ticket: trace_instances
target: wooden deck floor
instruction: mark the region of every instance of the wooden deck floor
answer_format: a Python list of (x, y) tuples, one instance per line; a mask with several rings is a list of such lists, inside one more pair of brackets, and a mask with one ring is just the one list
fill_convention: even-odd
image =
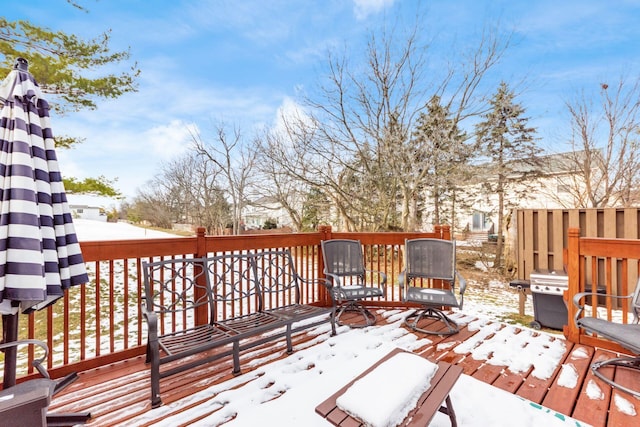
[[(496, 366), (453, 351), (454, 345), (472, 338), (478, 332), (466, 326), (457, 334), (449, 337), (432, 335), (427, 336), (433, 343), (414, 352), (434, 362), (440, 360), (462, 366), (465, 374), (546, 407), (597, 427), (605, 426), (610, 427), (640, 425), (640, 415), (634, 416), (625, 414), (615, 402), (617, 393), (593, 376), (589, 368), (592, 360), (615, 356), (612, 353), (566, 342), (566, 349), (558, 367), (548, 380), (540, 380), (531, 374), (533, 369), (523, 373), (513, 373), (504, 366)], [(79, 379), (55, 397), (50, 407), (50, 412), (91, 412), (90, 426), (141, 425), (126, 422), (143, 413), (152, 414), (150, 403), (149, 369), (140, 357), (101, 368), (79, 373)], [(198, 391), (233, 378), (231, 360), (223, 360), (161, 381), (163, 404), (167, 406)], [(270, 362), (276, 358), (287, 357), (282, 342), (277, 342), (242, 355), (243, 373), (260, 367), (246, 362), (250, 359), (255, 360), (264, 357)], [(562, 365), (569, 365), (574, 368), (578, 379), (574, 388), (562, 384), (560, 372)], [(615, 372), (610, 367), (610, 374), (631, 387), (638, 387), (640, 379), (620, 368)], [(294, 347), (304, 346), (311, 337), (303, 333), (294, 338)], [(594, 400), (592, 382), (598, 385), (604, 395)], [(620, 393), (626, 400), (633, 400), (628, 394)], [(195, 420), (185, 419), (184, 426)], [(384, 324), (384, 319), (380, 318), (378, 325)], [(175, 411), (184, 410), (184, 405)], [(198, 405), (196, 400), (191, 406)], [(153, 424), (156, 420), (144, 425)]]

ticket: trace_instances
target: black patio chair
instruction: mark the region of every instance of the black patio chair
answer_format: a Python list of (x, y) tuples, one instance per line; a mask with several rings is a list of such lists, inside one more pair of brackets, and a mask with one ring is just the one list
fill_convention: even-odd
[(16, 349), (21, 346), (28, 345), (40, 346), (43, 351), (43, 356), (33, 361), (33, 365), (44, 378), (30, 380), (8, 387), (0, 392), (0, 423), (4, 426), (47, 426), (47, 410), (56, 386), (56, 382), (50, 379), (42, 363), (48, 355), (48, 348), (45, 343), (37, 340), (21, 340), (0, 344), (0, 350), (4, 352), (8, 349)]
[[(363, 316), (365, 324), (349, 323), (350, 327), (363, 327), (375, 325), (377, 320), (376, 315), (366, 308), (360, 301), (371, 298), (386, 296), (386, 285), (387, 277), (383, 272), (365, 269), (363, 252), (361, 242), (357, 240), (341, 239), (323, 240), (321, 244), (325, 268), (324, 273), (332, 283), (333, 299), (337, 305), (334, 309), (333, 317), (338, 325), (342, 325), (339, 319), (344, 312), (355, 312)], [(369, 284), (372, 275), (379, 275), (378, 285)]]
[[(586, 304), (581, 303), (581, 299), (594, 296), (592, 292), (585, 292), (576, 294), (573, 299), (573, 303), (578, 309), (574, 320), (576, 325), (589, 333), (594, 334), (612, 341), (632, 352), (636, 356), (623, 356), (599, 361), (592, 363), (591, 368), (593, 374), (609, 385), (620, 390), (640, 398), (640, 390), (633, 390), (618, 383), (601, 373), (600, 369), (609, 366), (616, 366), (635, 370), (640, 375), (640, 278), (632, 295), (623, 296), (606, 294), (598, 294), (598, 298), (609, 298), (620, 301), (629, 300), (634, 320), (629, 324), (618, 323), (593, 316), (582, 316)], [(640, 377), (636, 383), (640, 385)]]
[(89, 413), (47, 413), (48, 407), (53, 396), (73, 381), (71, 376), (58, 381), (51, 379), (43, 363), (48, 356), (49, 350), (47, 344), (39, 340), (27, 339), (5, 342), (0, 344), (0, 351), (17, 350), (20, 346), (31, 345), (40, 347), (43, 353), (41, 357), (34, 360), (32, 364), (42, 378), (31, 379), (6, 388), (0, 391), (0, 425), (7, 427), (20, 426), (72, 426), (81, 425), (88, 421), (91, 417)]
[[(405, 324), (412, 330), (428, 334), (451, 335), (459, 332), (459, 326), (442, 310), (446, 308), (462, 308), (466, 286), (466, 280), (456, 271), (456, 250), (455, 241), (430, 238), (420, 238), (405, 240), (405, 268), (399, 277), (401, 292), (404, 301), (421, 304), (422, 308), (416, 310), (405, 318)], [(435, 328), (426, 329), (418, 325), (424, 318), (438, 320)], [(455, 283), (458, 279), (460, 302), (455, 295)], [(443, 323), (446, 329), (441, 328)]]

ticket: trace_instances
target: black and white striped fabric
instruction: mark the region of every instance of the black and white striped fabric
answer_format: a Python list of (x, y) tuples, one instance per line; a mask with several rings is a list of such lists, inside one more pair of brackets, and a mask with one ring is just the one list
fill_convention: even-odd
[(0, 120), (0, 314), (15, 314), (19, 309), (24, 312), (40, 309), (52, 303), (63, 295), (63, 291), (71, 286), (89, 281), (67, 201), (55, 151), (53, 135), (50, 127), (49, 107), (32, 75), (17, 66), (0, 85), (0, 103), (2, 107)]

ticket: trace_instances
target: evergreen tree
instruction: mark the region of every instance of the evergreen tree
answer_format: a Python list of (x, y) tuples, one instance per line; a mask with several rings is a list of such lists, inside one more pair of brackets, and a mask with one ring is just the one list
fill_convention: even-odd
[(511, 194), (515, 193), (517, 197), (526, 197), (526, 189), (516, 184), (526, 178), (530, 179), (539, 174), (541, 167), (538, 155), (541, 151), (537, 146), (534, 136), (536, 131), (528, 125), (528, 118), (524, 117), (525, 109), (520, 105), (514, 102), (515, 95), (508, 87), (506, 83), (502, 82), (490, 103), (490, 110), (483, 116), (484, 120), (476, 125), (476, 134), (478, 146), (489, 159), (490, 165), (485, 172), (489, 175), (483, 180), (483, 184), (488, 193), (498, 195), (498, 222), (497, 233), (498, 237), (494, 267), (502, 271), (502, 254), (504, 234), (503, 226), (507, 205), (505, 201), (505, 193), (508, 187)]
[[(15, 61), (19, 57), (26, 59), (29, 65), (29, 72), (33, 75), (43, 92), (55, 95), (48, 99), (53, 112), (63, 114), (84, 109), (93, 109), (97, 107), (96, 98), (116, 98), (126, 93), (137, 90), (136, 80), (140, 72), (135, 63), (126, 70), (118, 74), (106, 70), (111, 70), (113, 65), (128, 61), (130, 57), (130, 51), (112, 51), (109, 46), (110, 32), (106, 31), (93, 39), (83, 40), (72, 34), (48, 29), (23, 20), (13, 21), (0, 17), (0, 75), (5, 76), (14, 68)], [(79, 181), (64, 178), (65, 188), (71, 188), (72, 192), (98, 194), (111, 197), (119, 197), (120, 193), (113, 185), (115, 181), (100, 177)], [(55, 135), (56, 147), (68, 148), (82, 140), (73, 136)], [(87, 11), (77, 2), (68, 1), (71, 6)]]
[[(421, 113), (412, 136), (411, 144), (414, 156), (413, 161), (423, 176), (419, 185), (421, 194), (426, 188), (430, 193), (433, 205), (433, 224), (441, 224), (446, 222), (454, 227), (456, 189), (460, 182), (460, 178), (471, 151), (464, 143), (466, 137), (465, 133), (459, 130), (448, 109), (441, 105), (440, 97), (434, 95), (428, 103), (426, 113)], [(445, 216), (443, 205), (447, 200), (451, 209)]]
[(115, 74), (111, 72), (100, 72), (104, 69), (110, 70), (113, 65), (130, 59), (130, 51), (112, 52), (109, 46), (110, 36), (109, 30), (90, 40), (83, 40), (74, 35), (38, 26), (26, 21), (9, 21), (0, 16), (0, 75), (7, 75), (13, 68), (17, 57), (25, 58), (29, 64), (29, 70), (45, 93), (57, 95), (54, 99), (49, 100), (53, 110), (60, 113), (96, 108), (95, 98), (116, 98), (126, 93), (136, 91), (136, 79), (140, 72), (135, 63), (125, 72)]

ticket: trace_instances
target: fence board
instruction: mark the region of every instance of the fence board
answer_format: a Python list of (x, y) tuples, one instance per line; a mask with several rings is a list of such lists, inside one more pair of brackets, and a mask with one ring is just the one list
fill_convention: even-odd
[[(552, 219), (551, 223), (552, 229), (551, 235), (552, 243), (551, 248), (553, 251), (553, 270), (564, 270), (565, 261), (562, 250), (566, 247), (566, 238), (563, 226), (563, 219), (564, 215), (563, 211), (557, 210), (551, 211)], [(560, 251), (560, 256), (558, 256), (558, 251)]]
[(548, 211), (545, 209), (541, 209), (538, 213), (538, 222), (537, 220), (538, 229), (547, 231), (547, 233), (542, 234), (538, 236), (535, 240), (537, 242), (538, 262), (538, 268), (541, 270), (549, 270), (549, 259), (550, 255), (549, 250), (549, 241), (548, 237), (549, 225), (547, 219), (548, 219), (547, 215)]

